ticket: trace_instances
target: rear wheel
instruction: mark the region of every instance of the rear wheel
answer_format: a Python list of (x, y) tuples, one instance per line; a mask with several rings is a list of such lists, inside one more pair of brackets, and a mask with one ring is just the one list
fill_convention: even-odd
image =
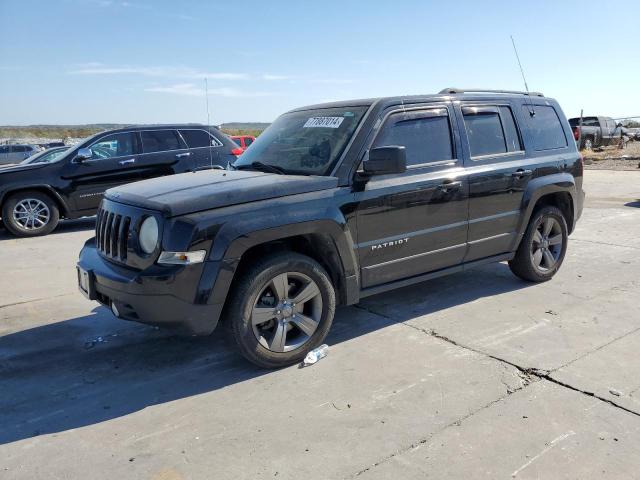
[(225, 320), (240, 351), (248, 360), (263, 368), (274, 368), (287, 366), (300, 362), (308, 352), (322, 344), (332, 323), (335, 311), (335, 290), (325, 270), (314, 259), (292, 252), (288, 252), (270, 257), (256, 264), (244, 273), (241, 279), (233, 284), (228, 306), (225, 311)]
[(565, 218), (560, 210), (553, 206), (546, 206), (536, 211), (532, 217), (514, 258), (509, 263), (512, 272), (522, 279), (533, 282), (543, 282), (551, 279), (561, 266), (566, 252), (568, 237), (568, 231)]
[(55, 229), (59, 220), (59, 210), (56, 204), (50, 196), (38, 191), (24, 191), (11, 195), (5, 202), (2, 209), (2, 215), (3, 221), (7, 229), (16, 236), (27, 237), (45, 235), (49, 233)]

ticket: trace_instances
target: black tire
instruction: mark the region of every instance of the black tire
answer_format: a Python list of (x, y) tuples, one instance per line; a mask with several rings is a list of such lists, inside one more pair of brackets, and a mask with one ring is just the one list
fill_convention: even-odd
[[(283, 252), (266, 258), (256, 263), (243, 273), (241, 278), (232, 284), (232, 291), (225, 309), (224, 320), (230, 333), (243, 356), (256, 365), (263, 368), (276, 368), (288, 366), (300, 362), (309, 351), (321, 345), (331, 326), (334, 317), (336, 302), (334, 288), (326, 272), (319, 263), (308, 257), (294, 252)], [(301, 317), (306, 321), (314, 316), (318, 321), (313, 323), (315, 329), (310, 336), (297, 326)], [(279, 285), (287, 284), (284, 304), (279, 300), (280, 296), (275, 287), (277, 280), (282, 278), (286, 280)], [(310, 285), (314, 293), (313, 283), (319, 291), (309, 300), (302, 301), (301, 292)], [(266, 312), (265, 319), (269, 314), (271, 308), (271, 318), (254, 326), (252, 319), (255, 312)], [(284, 332), (283, 347), (291, 350), (278, 351), (278, 347), (270, 348), (275, 343), (278, 332)], [(297, 305), (291, 302), (297, 294), (301, 299)], [(287, 347), (287, 341), (293, 339), (292, 345)], [(296, 341), (303, 342), (298, 347), (294, 347)], [(305, 322), (305, 328), (312, 331)]]
[[(54, 200), (46, 194), (38, 191), (31, 190), (19, 192), (11, 195), (7, 198), (2, 207), (2, 219), (7, 229), (13, 234), (20, 237), (31, 237), (49, 234), (55, 229), (59, 221), (60, 216), (58, 207)], [(26, 221), (26, 225), (18, 220), (14, 215), (15, 207), (29, 200), (31, 205), (44, 206), (41, 212), (33, 222)], [(22, 212), (27, 211), (18, 206), (18, 210)]]
[[(564, 215), (556, 206), (546, 206), (534, 211), (524, 236), (513, 259), (509, 263), (509, 267), (514, 274), (524, 280), (532, 282), (542, 282), (550, 280), (559, 269), (565, 257), (568, 240), (568, 229)], [(544, 233), (550, 221), (552, 225), (550, 232), (545, 235)], [(561, 244), (554, 243), (558, 238), (561, 239)]]

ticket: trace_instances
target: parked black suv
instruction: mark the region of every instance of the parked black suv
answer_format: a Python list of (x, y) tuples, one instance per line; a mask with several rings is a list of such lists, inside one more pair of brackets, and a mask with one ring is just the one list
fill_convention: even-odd
[(128, 183), (150, 178), (206, 169), (224, 168), (237, 157), (231, 152), (240, 153), (239, 147), (216, 128), (193, 124), (188, 125), (132, 126), (100, 133), (81, 143), (53, 162), (25, 164), (0, 168), (0, 216), (8, 230), (17, 236), (31, 236), (47, 234), (54, 230), (60, 218), (76, 218), (95, 214), (106, 189)]
[(477, 92), (449, 89), (433, 95), (348, 101), (300, 108), (280, 116), (227, 171), (212, 171), (142, 182), (108, 191), (99, 211), (95, 238), (88, 241), (80, 254), (78, 273), (80, 289), (90, 298), (110, 307), (119, 318), (154, 324), (183, 327), (192, 334), (209, 334), (223, 318), (243, 355), (262, 367), (278, 367), (298, 362), (311, 349), (321, 344), (331, 326), (336, 306), (356, 303), (364, 297), (490, 262), (508, 261), (515, 275), (534, 283), (551, 279), (564, 260), (568, 237), (581, 213), (584, 194), (582, 190), (583, 165), (567, 121), (556, 101), (540, 95), (509, 92)]

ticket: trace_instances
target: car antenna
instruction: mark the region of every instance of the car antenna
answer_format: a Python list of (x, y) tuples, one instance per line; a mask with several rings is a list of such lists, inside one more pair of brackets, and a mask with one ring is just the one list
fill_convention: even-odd
[(529, 94), (529, 89), (521, 62), (519, 56), (513, 35), (510, 35), (511, 40), (516, 57), (523, 80), (526, 91), (530, 101), (531, 108), (530, 112), (530, 116), (535, 116), (535, 112), (534, 108), (533, 103)]
[(209, 136), (208, 142), (210, 147), (208, 148), (209, 152), (210, 168), (213, 169), (212, 153), (211, 148), (212, 148), (211, 135), (210, 112), (209, 107), (208, 84), (208, 80), (206, 76), (204, 77), (205, 89), (206, 106), (207, 116), (207, 132)]

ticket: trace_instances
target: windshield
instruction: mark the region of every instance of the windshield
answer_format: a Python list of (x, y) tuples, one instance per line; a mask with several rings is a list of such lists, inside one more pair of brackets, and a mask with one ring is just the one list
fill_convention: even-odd
[(43, 151), (29, 157), (20, 163), (22, 164), (43, 163), (51, 163), (56, 161), (63, 157), (67, 151), (71, 147), (60, 147)]
[(368, 107), (341, 107), (293, 112), (282, 115), (259, 136), (248, 150), (233, 163), (234, 168), (252, 168), (252, 164), (258, 163), (276, 167), (289, 174), (318, 175), (327, 175), (337, 161), (356, 129)]

